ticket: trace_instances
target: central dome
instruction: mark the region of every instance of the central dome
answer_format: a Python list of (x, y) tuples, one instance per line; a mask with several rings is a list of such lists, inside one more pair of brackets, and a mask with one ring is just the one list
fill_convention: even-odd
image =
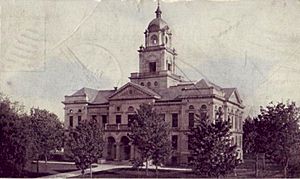
[(149, 33), (150, 32), (161, 30), (167, 30), (169, 29), (168, 25), (161, 17), (162, 11), (161, 11), (159, 6), (158, 5), (156, 12), (155, 10), (156, 16), (156, 18), (151, 21), (148, 26)]

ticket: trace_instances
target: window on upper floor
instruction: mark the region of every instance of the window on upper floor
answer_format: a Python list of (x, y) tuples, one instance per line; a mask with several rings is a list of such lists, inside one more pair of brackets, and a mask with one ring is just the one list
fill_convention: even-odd
[(151, 38), (151, 43), (153, 44), (157, 44), (158, 42), (158, 37), (156, 35), (152, 35)]
[(135, 116), (136, 115), (128, 115), (128, 127), (130, 127), (133, 120)]
[(92, 115), (92, 120), (95, 122), (97, 122), (97, 116), (96, 115)]
[(190, 110), (194, 110), (195, 109), (193, 105), (190, 105), (189, 108)]
[(73, 127), (73, 116), (69, 116), (69, 126), (72, 127)]
[(105, 126), (105, 125), (108, 121), (107, 120), (107, 116), (106, 115), (102, 115), (102, 125)]
[(167, 63), (168, 71), (172, 71), (172, 65), (169, 63)]
[(177, 135), (173, 135), (171, 141), (172, 139), (172, 147), (175, 151), (177, 149), (178, 145), (178, 136)]
[(156, 62), (150, 62), (149, 65), (149, 72), (156, 72)]
[(173, 113), (172, 116), (172, 127), (178, 127), (178, 114), (177, 113)]
[(82, 120), (81, 116), (78, 116), (78, 124), (82, 123), (81, 122), (81, 118)]
[(159, 115), (165, 122), (165, 114), (161, 113), (163, 114), (159, 114)]
[(200, 108), (200, 116), (201, 120), (206, 120), (207, 116), (207, 106), (206, 105), (202, 105)]
[(189, 122), (189, 127), (194, 127), (194, 113), (189, 113), (189, 118), (188, 116)]
[(121, 115), (116, 115), (116, 124), (121, 124)]

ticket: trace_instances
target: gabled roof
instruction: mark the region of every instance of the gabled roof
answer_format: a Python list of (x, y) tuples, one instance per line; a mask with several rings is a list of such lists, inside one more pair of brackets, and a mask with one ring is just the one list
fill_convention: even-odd
[(98, 93), (98, 90), (93, 89), (84, 87), (77, 91), (73, 94), (70, 96), (85, 96), (83, 95), (87, 96), (87, 101), (90, 102), (94, 100)]
[(113, 94), (115, 91), (116, 90), (100, 90), (95, 98), (92, 103), (95, 104), (100, 104), (107, 103), (108, 101), (109, 96)]
[(124, 89), (128, 87), (129, 86), (131, 86), (143, 92), (152, 97), (160, 99), (158, 98), (161, 98), (161, 96), (152, 90), (144, 86), (142, 86), (138, 84), (130, 82), (128, 82), (128, 83), (124, 85), (116, 91), (116, 92), (109, 96), (109, 98), (111, 98), (118, 94), (120, 92)]
[(213, 83), (208, 80), (204, 79), (199, 80), (201, 81), (196, 82), (194, 86), (190, 87), (193, 88), (208, 88), (212, 87), (218, 90), (219, 90), (223, 89), (219, 86)]
[(223, 88), (223, 90), (225, 94), (224, 98), (225, 96), (225, 99), (229, 99), (230, 97), (236, 89), (237, 88)]
[(235, 97), (237, 101), (237, 102), (241, 104), (242, 102), (242, 101), (238, 92), (236, 88), (225, 88), (221, 89), (223, 90), (225, 94), (224, 98), (225, 96), (225, 99), (230, 101), (230, 99), (234, 94), (235, 96)]

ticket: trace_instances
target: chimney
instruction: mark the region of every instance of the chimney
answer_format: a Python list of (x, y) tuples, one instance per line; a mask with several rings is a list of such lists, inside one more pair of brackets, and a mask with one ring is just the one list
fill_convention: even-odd
[(115, 92), (118, 88), (119, 87), (114, 87)]

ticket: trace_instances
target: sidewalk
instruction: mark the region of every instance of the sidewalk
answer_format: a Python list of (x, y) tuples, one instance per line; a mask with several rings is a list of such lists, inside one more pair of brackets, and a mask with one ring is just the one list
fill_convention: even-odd
[[(109, 170), (119, 168), (131, 168), (131, 166), (121, 165), (104, 164), (100, 164), (96, 167), (93, 167), (92, 170), (93, 173), (101, 171)], [(50, 175), (42, 177), (40, 178), (63, 178), (76, 177), (81, 175), (81, 170), (77, 170), (77, 171), (61, 173), (52, 175)], [(86, 169), (85, 171), (86, 177), (88, 177), (90, 172), (90, 169)]]

